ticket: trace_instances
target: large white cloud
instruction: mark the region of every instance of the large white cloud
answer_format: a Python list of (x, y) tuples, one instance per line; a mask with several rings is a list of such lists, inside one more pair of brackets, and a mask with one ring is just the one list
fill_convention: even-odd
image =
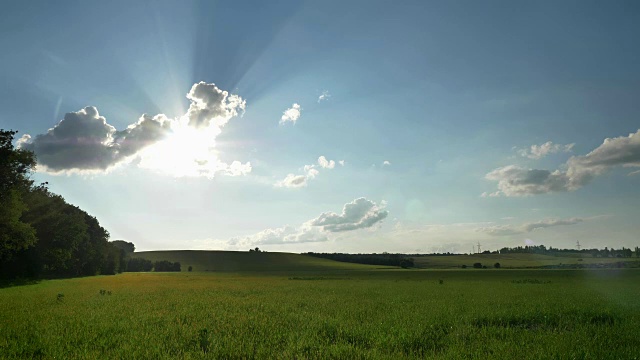
[(325, 212), (315, 219), (311, 220), (310, 224), (314, 226), (321, 226), (326, 231), (337, 232), (353, 230), (370, 227), (386, 218), (389, 212), (385, 209), (385, 203), (377, 204), (365, 198), (358, 198), (351, 202), (344, 205), (343, 209), (341, 214), (330, 212)]
[(63, 119), (46, 133), (32, 137), (28, 135), (21, 137), (17, 146), (35, 152), (38, 162), (38, 170), (56, 174), (77, 172), (82, 173), (97, 173), (106, 171), (135, 157), (140, 157), (140, 166), (164, 171), (175, 176), (212, 176), (217, 173), (234, 176), (246, 174), (251, 171), (251, 164), (234, 161), (230, 164), (219, 160), (215, 148), (215, 139), (221, 132), (224, 125), (233, 117), (242, 113), (246, 105), (245, 101), (237, 95), (231, 95), (212, 84), (201, 82), (193, 85), (186, 97), (191, 101), (188, 112), (179, 118), (171, 119), (162, 114), (151, 116), (145, 114), (136, 122), (121, 131), (117, 131), (92, 105), (75, 112), (67, 113)]
[(586, 155), (580, 156), (572, 156), (561, 169), (553, 171), (536, 169), (528, 169), (513, 165), (507, 166), (493, 170), (486, 175), (486, 179), (498, 182), (498, 192), (491, 195), (501, 194), (507, 196), (523, 196), (563, 191), (573, 191), (586, 185), (594, 178), (617, 166), (630, 167), (640, 167), (640, 130), (626, 137), (608, 138), (598, 147)]
[(283, 125), (287, 122), (291, 122), (295, 125), (296, 121), (300, 118), (302, 109), (300, 105), (296, 103), (294, 103), (291, 107), (284, 111), (280, 121), (279, 124)]
[(267, 245), (300, 243), (321, 242), (328, 241), (331, 234), (337, 232), (341, 232), (369, 228), (380, 222), (388, 216), (388, 212), (384, 209), (385, 205), (384, 201), (378, 204), (365, 198), (358, 198), (344, 205), (342, 213), (338, 214), (331, 212), (327, 212), (314, 219), (305, 222), (301, 225), (297, 227), (287, 225), (283, 227), (266, 229), (255, 234), (242, 237), (236, 237), (229, 240), (229, 244), (240, 248), (258, 245)]
[(522, 225), (496, 225), (477, 228), (476, 231), (495, 236), (505, 236), (521, 234), (531, 232), (540, 229), (558, 226), (574, 225), (584, 221), (582, 218), (570, 218), (568, 219), (548, 219), (540, 221), (521, 224)]
[(531, 159), (540, 159), (550, 154), (561, 152), (571, 152), (575, 144), (566, 144), (568, 145), (555, 144), (549, 140), (548, 142), (538, 145), (533, 145), (527, 149), (520, 149), (518, 152), (521, 156), (530, 158)]

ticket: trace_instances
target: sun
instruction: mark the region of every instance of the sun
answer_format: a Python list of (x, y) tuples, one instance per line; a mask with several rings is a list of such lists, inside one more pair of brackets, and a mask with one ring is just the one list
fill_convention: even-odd
[(176, 177), (203, 177), (213, 178), (216, 172), (223, 170), (228, 166), (219, 160), (215, 139), (221, 132), (220, 128), (216, 126), (203, 127), (199, 128), (189, 126), (185, 117), (171, 123), (171, 130), (166, 138), (147, 148), (141, 153), (139, 167), (154, 170)]

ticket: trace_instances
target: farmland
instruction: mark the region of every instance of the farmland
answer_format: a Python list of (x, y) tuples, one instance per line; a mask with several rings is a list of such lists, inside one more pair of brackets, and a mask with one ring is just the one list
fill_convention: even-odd
[[(229, 271), (201, 271), (174, 273), (126, 273), (118, 275), (42, 281), (36, 284), (0, 288), (0, 358), (92, 358), (144, 359), (257, 358), (361, 358), (384, 359), (407, 358), (479, 359), (552, 358), (634, 359), (640, 354), (640, 300), (640, 271), (633, 269), (581, 270), (474, 269), (456, 270), (393, 269), (342, 263), (290, 254), (244, 254), (231, 261), (238, 266)], [(191, 260), (196, 271), (215, 256), (219, 266), (225, 265), (229, 257), (202, 253)], [(272, 270), (272, 263), (280, 260), (288, 265)], [(263, 255), (267, 257), (262, 263), (248, 260)]]

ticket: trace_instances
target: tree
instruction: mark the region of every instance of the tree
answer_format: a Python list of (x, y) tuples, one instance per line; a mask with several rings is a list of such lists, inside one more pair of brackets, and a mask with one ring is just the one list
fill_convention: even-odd
[(482, 268), (482, 264), (478, 262), (476, 263), (475, 264), (474, 262), (473, 267), (479, 269), (477, 268)]
[(497, 261), (494, 265), (494, 268), (499, 269), (501, 266), (502, 265), (498, 262)]
[(16, 131), (0, 129), (0, 205), (0, 251), (0, 276), (11, 269), (4, 269), (12, 259), (20, 252), (33, 246), (37, 240), (34, 229), (21, 219), (22, 215), (28, 208), (24, 202), (23, 197), (24, 192), (28, 190), (32, 183), (29, 177), (36, 163), (33, 153), (13, 147), (13, 139)]
[(110, 242), (118, 248), (124, 250), (126, 254), (130, 254), (134, 252), (135, 250), (135, 246), (133, 243), (124, 241), (125, 240), (115, 240)]
[(188, 268), (188, 272), (192, 272), (193, 268), (194, 267), (190, 266)]

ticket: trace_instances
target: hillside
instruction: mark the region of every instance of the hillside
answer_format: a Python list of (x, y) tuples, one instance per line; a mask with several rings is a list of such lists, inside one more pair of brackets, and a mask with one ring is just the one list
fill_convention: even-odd
[(252, 272), (269, 271), (313, 271), (336, 270), (363, 270), (381, 267), (341, 262), (298, 254), (273, 252), (252, 252), (218, 251), (175, 250), (173, 251), (157, 251), (135, 252), (132, 257), (144, 258), (152, 261), (165, 260), (181, 263), (182, 271), (186, 271), (189, 266), (193, 266), (193, 271), (216, 271), (229, 272), (248, 271)]

